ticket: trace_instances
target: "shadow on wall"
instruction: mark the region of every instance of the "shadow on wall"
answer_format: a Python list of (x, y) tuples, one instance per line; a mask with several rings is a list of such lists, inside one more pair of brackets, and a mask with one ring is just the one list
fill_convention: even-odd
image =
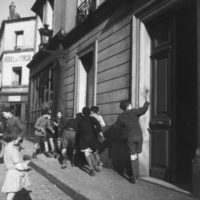
[(124, 171), (127, 175), (129, 175), (130, 169), (130, 161), (128, 151), (128, 149), (125, 138), (123, 138), (122, 131), (120, 127), (116, 127), (113, 125), (112, 124), (104, 133), (104, 135), (106, 139), (102, 145), (100, 149), (101, 157), (104, 163), (104, 167), (112, 168), (120, 174), (122, 175)]

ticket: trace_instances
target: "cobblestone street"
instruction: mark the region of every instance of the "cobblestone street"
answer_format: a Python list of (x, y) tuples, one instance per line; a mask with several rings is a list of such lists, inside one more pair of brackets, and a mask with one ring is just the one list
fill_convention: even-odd
[[(59, 200), (70, 200), (72, 199), (45, 178), (33, 170), (31, 170), (29, 174), (32, 185), (28, 189), (28, 191), (24, 190), (17, 194), (15, 200)], [(0, 166), (0, 189), (1, 189), (3, 182), (4, 177), (6, 172), (4, 165), (1, 161)], [(1, 200), (5, 200), (5, 194), (1, 192), (0, 193), (0, 198)]]

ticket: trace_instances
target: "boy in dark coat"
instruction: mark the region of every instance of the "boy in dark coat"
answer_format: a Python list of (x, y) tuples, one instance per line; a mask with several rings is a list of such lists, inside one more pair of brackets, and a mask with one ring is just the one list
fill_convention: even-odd
[(63, 132), (65, 124), (66, 124), (66, 120), (63, 116), (63, 115), (62, 111), (58, 111), (57, 114), (56, 118), (54, 120), (54, 128), (55, 132), (54, 136), (56, 148), (58, 154), (60, 154), (62, 149), (62, 148)]
[(116, 124), (122, 127), (123, 135), (127, 140), (128, 149), (130, 157), (132, 170), (131, 172), (130, 181), (131, 183), (135, 183), (139, 175), (139, 171), (138, 154), (142, 152), (143, 137), (141, 128), (139, 122), (139, 117), (145, 113), (148, 109), (149, 105), (149, 103), (147, 100), (147, 91), (145, 97), (146, 102), (144, 103), (143, 107), (136, 109), (137, 108), (132, 108), (130, 101), (121, 101), (120, 104), (120, 108), (124, 111), (118, 118)]
[(5, 107), (2, 113), (4, 118), (5, 118), (5, 122), (3, 138), (6, 138), (7, 135), (14, 135), (21, 136), (23, 138), (25, 134), (26, 128), (25, 124), (20, 121), (19, 118), (13, 115), (11, 107)]
[(76, 118), (70, 119), (64, 124), (62, 132), (62, 150), (61, 148), (62, 161), (61, 168), (63, 169), (67, 167), (67, 162), (68, 158), (67, 153), (69, 149), (73, 150), (72, 166), (74, 163), (75, 145), (75, 140), (77, 129), (78, 123), (79, 121), (82, 117), (82, 113), (77, 113), (76, 116)]
[(102, 163), (99, 156), (98, 149), (98, 135), (101, 131), (101, 127), (99, 123), (96, 118), (90, 116), (91, 112), (89, 108), (88, 107), (84, 107), (82, 110), (83, 116), (81, 120), (80, 120), (78, 124), (77, 135), (77, 139), (79, 146), (80, 150), (84, 153), (86, 160), (90, 169), (90, 175), (93, 176), (95, 175), (95, 167), (93, 162), (93, 158), (97, 161), (97, 165), (101, 165)]
[(26, 127), (25, 124), (21, 122), (21, 121), (18, 117), (14, 116), (12, 112), (12, 108), (9, 106), (7, 107), (5, 107), (2, 113), (2, 114), (4, 118), (5, 119), (3, 124), (2, 125), (2, 137), (3, 141), (0, 141), (2, 146), (0, 150), (3, 152), (3, 150), (5, 146), (8, 141), (7, 140), (8, 137), (16, 137), (16, 136), (21, 138), (21, 142), (23, 141), (23, 137), (24, 137), (26, 131)]

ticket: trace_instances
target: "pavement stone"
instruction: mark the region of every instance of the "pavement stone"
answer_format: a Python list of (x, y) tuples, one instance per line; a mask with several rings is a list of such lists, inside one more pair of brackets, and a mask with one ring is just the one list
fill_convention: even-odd
[[(170, 188), (169, 183), (167, 187), (160, 186), (160, 185), (151, 183), (147, 176), (146, 179), (138, 181), (137, 184), (130, 184), (125, 178), (121, 176), (111, 169), (103, 168), (103, 171), (96, 174), (96, 176), (92, 177), (89, 174), (77, 167), (72, 167), (69, 163), (69, 166), (64, 170), (60, 168), (60, 165), (56, 159), (52, 158), (48, 158), (42, 154), (40, 154), (37, 159), (32, 159), (32, 167), (37, 171), (47, 178), (58, 187), (64, 191), (68, 195), (73, 199), (80, 200), (148, 200), (195, 200), (196, 198), (192, 196), (189, 192), (182, 192), (174, 187)], [(32, 153), (33, 147), (33, 143), (27, 140), (25, 140), (23, 144), (24, 149), (23, 151), (24, 155), (30, 157)]]

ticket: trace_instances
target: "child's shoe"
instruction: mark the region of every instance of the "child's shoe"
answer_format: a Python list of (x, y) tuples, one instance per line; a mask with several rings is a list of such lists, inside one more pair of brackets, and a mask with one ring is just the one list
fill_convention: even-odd
[(97, 166), (96, 164), (94, 167), (97, 172), (101, 172), (102, 170), (103, 164), (104, 163), (100, 161)]
[(63, 163), (62, 165), (61, 163), (61, 169), (63, 169), (67, 168), (67, 163)]
[(129, 178), (129, 182), (133, 184), (137, 183), (136, 182), (136, 180), (135, 176), (130, 176)]
[(67, 168), (67, 161), (68, 160), (64, 159), (61, 165), (61, 169), (63, 169)]
[(95, 176), (95, 170), (94, 169), (90, 171), (90, 176)]

